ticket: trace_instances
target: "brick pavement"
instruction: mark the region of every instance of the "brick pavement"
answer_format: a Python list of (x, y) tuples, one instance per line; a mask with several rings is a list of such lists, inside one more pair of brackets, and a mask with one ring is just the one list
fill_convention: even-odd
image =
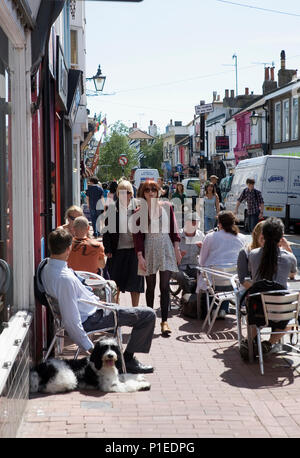
[[(181, 316), (177, 308), (173, 307), (169, 321), (173, 332), (170, 338), (163, 338), (160, 334), (160, 315), (158, 306), (159, 300), (157, 287), (156, 294), (157, 323), (150, 355), (138, 355), (141, 361), (155, 366), (155, 372), (146, 376), (152, 385), (150, 391), (135, 393), (103, 393), (92, 391), (75, 391), (67, 394), (51, 395), (35, 395), (30, 398), (18, 434), (19, 438), (39, 437), (44, 438), (184, 438), (250, 438), (259, 437), (263, 438), (300, 437), (300, 377), (297, 371), (288, 365), (287, 361), (276, 355), (271, 355), (265, 359), (265, 376), (260, 375), (258, 364), (245, 364), (240, 358), (237, 347), (237, 337), (234, 316), (228, 316), (225, 321), (217, 321), (214, 334), (210, 337), (200, 331), (201, 322)], [(121, 295), (121, 304), (130, 304), (129, 294)], [(124, 328), (123, 332), (124, 340), (128, 338), (129, 329)], [(73, 345), (66, 347), (65, 354), (69, 355)], [(141, 305), (145, 304), (144, 295), (141, 295)]]

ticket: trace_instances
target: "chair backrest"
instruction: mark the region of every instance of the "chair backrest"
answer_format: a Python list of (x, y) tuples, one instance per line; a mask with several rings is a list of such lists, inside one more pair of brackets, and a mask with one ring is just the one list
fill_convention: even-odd
[(300, 302), (300, 291), (272, 291), (268, 292), (260, 293), (261, 295), (262, 302), (265, 316), (266, 326), (270, 320), (275, 322), (282, 321), (286, 321), (295, 320), (295, 323), (298, 323), (298, 319)]
[(48, 262), (49, 258), (44, 258), (39, 264), (36, 270), (35, 276), (34, 279), (34, 290), (35, 298), (43, 305), (48, 305), (45, 289), (42, 282), (41, 275), (43, 269), (46, 265)]
[[(221, 275), (217, 275), (211, 274), (211, 280), (213, 288), (229, 287), (233, 286), (232, 285), (230, 277), (226, 276), (222, 277)], [(227, 264), (229, 265), (215, 266), (217, 265), (209, 267), (215, 271), (220, 273), (226, 273), (232, 275), (236, 274), (237, 268), (238, 267), (234, 264)]]
[(9, 288), (11, 279), (11, 275), (9, 266), (5, 260), (0, 259), (0, 294), (6, 294)]

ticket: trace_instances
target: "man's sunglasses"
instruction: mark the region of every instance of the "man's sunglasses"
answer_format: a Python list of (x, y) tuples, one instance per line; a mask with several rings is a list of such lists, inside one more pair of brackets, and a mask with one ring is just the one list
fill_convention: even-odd
[(144, 192), (146, 193), (153, 192), (153, 193), (157, 192), (157, 189), (154, 187), (150, 188), (145, 188)]

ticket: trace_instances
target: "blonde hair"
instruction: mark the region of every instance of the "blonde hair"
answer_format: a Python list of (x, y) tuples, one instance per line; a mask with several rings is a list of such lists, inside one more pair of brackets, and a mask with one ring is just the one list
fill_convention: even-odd
[(119, 191), (124, 190), (129, 191), (133, 196), (133, 188), (131, 183), (127, 180), (122, 180), (118, 183), (117, 192), (116, 190), (118, 198), (119, 196)]
[(257, 249), (255, 248), (260, 248), (261, 246), (259, 242), (259, 238), (262, 233), (262, 229), (263, 227), (264, 221), (260, 221), (262, 222), (257, 223), (252, 232), (252, 241), (249, 245), (250, 250)]
[(70, 206), (66, 211), (65, 214), (65, 219), (67, 219), (70, 213), (74, 211), (78, 212), (79, 213), (81, 214), (79, 215), (83, 215), (83, 211), (79, 206), (74, 205)]
[(85, 230), (89, 227), (89, 223), (86, 217), (84, 216), (79, 216), (74, 220), (74, 224), (73, 225), (74, 231), (78, 230), (81, 231)]

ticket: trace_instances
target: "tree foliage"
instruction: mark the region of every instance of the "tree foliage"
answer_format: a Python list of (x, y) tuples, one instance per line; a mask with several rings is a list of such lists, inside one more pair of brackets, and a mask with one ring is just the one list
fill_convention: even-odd
[[(99, 166), (98, 176), (101, 182), (104, 181), (109, 181), (113, 179), (119, 179), (122, 175), (129, 177), (132, 168), (138, 165), (138, 161), (136, 155), (136, 150), (129, 146), (127, 134), (129, 129), (122, 123), (118, 120), (110, 129), (108, 139), (100, 149)], [(127, 165), (122, 169), (118, 161), (121, 154), (125, 154), (128, 160)]]
[(157, 137), (152, 144), (143, 144), (141, 149), (144, 155), (144, 157), (142, 160), (142, 166), (147, 168), (151, 168), (158, 169), (160, 173), (162, 173), (161, 169), (161, 165), (163, 161), (163, 141), (162, 137)]

